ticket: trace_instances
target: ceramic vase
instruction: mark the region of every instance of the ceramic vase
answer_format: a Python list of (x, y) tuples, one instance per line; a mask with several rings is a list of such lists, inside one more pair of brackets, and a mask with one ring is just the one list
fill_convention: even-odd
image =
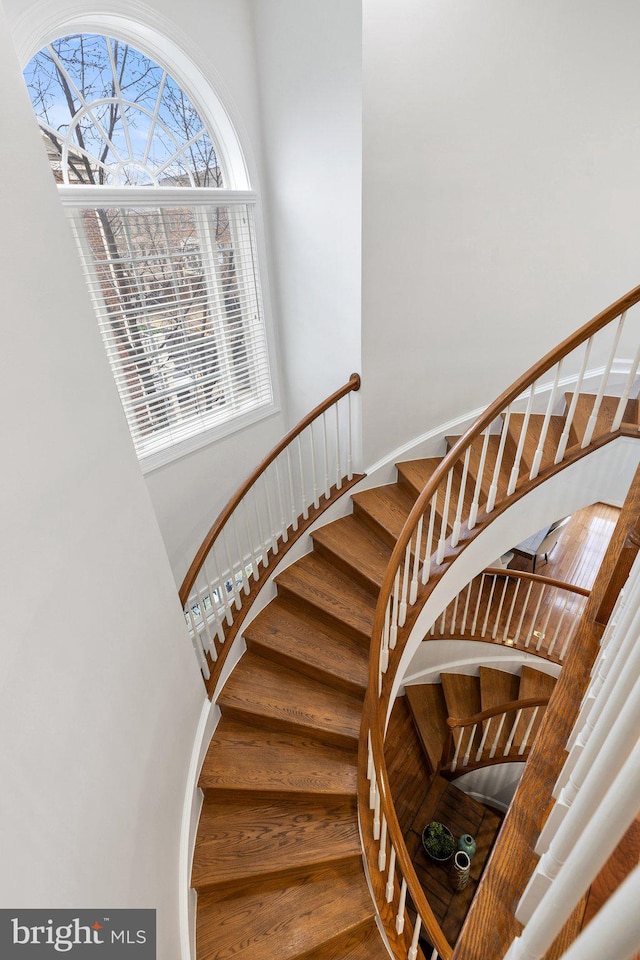
[(460, 836), (458, 843), (458, 850), (466, 853), (471, 861), (476, 851), (476, 841), (470, 834), (464, 834)]
[(456, 852), (451, 869), (451, 879), (454, 890), (462, 890), (467, 886), (469, 879), (471, 862), (467, 853), (460, 850)]

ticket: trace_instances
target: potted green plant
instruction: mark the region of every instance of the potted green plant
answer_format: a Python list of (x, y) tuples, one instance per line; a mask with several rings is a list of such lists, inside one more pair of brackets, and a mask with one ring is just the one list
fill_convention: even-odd
[(450, 830), (443, 824), (437, 821), (430, 821), (425, 827), (422, 834), (422, 843), (426, 854), (433, 860), (437, 862), (445, 862), (449, 860), (457, 847), (453, 836)]

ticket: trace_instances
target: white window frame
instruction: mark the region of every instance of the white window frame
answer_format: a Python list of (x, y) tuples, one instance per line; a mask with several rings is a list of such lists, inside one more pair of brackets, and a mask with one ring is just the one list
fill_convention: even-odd
[[(32, 16), (18, 23), (14, 39), (23, 67), (47, 44), (71, 33), (88, 33), (109, 36), (138, 49), (168, 73), (185, 92), (200, 115), (213, 141), (224, 178), (226, 188), (157, 188), (152, 199), (148, 188), (71, 185), (59, 185), (57, 189), (63, 206), (68, 210), (79, 207), (142, 206), (160, 207), (244, 203), (252, 205), (255, 211), (256, 259), (255, 267), (260, 288), (272, 397), (272, 402), (169, 445), (158, 451), (138, 459), (142, 472), (146, 475), (154, 470), (273, 415), (280, 411), (280, 394), (267, 268), (268, 263), (261, 206), (257, 191), (252, 190), (248, 163), (234, 123), (198, 61), (202, 59), (194, 45), (183, 36), (179, 45), (168, 37), (175, 34), (175, 23), (162, 35), (157, 28), (163, 19), (154, 15), (154, 26), (143, 24), (148, 10), (134, 0), (125, 0), (124, 6), (134, 15), (139, 14), (139, 23), (124, 14), (82, 14), (61, 19), (59, 3), (44, 0), (42, 10), (50, 10), (48, 21), (46, 15), (40, 20), (37, 36), (31, 28), (38, 19)], [(162, 204), (157, 203), (161, 192)]]

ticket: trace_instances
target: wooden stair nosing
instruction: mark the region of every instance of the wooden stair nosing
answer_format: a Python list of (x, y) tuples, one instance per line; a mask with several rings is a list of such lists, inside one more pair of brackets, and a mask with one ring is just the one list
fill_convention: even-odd
[(279, 596), (302, 603), (322, 621), (363, 643), (368, 649), (375, 615), (375, 600), (370, 593), (352, 582), (325, 559), (313, 552), (304, 556), (292, 566), (281, 572), (275, 579)]
[(374, 910), (359, 857), (350, 862), (311, 869), (294, 884), (273, 881), (257, 890), (251, 885), (244, 889), (206, 891), (198, 897), (197, 936), (199, 960), (270, 960), (293, 960), (322, 946), (326, 941), (359, 929), (373, 917)]
[(242, 657), (219, 695), (218, 702), (222, 715), (239, 720), (249, 719), (256, 724), (264, 724), (272, 729), (283, 729), (314, 738), (326, 743), (356, 748), (359, 737), (361, 703), (358, 699), (249, 651)]
[(230, 801), (208, 796), (203, 803), (194, 855), (192, 873), (192, 886), (200, 891), (222, 885), (242, 884), (253, 878), (259, 882), (267, 877), (292, 876), (317, 864), (342, 861), (359, 855), (361, 851), (354, 800), (327, 798), (290, 798), (284, 801), (271, 798), (237, 797)]
[(263, 657), (274, 661), (359, 698), (364, 696), (368, 680), (368, 656), (363, 645), (329, 624), (318, 619), (307, 606), (279, 596), (273, 599), (258, 615), (244, 632), (247, 647)]
[(292, 734), (269, 730), (223, 717), (215, 731), (200, 774), (199, 785), (204, 793), (229, 796), (246, 795), (285, 798), (289, 796), (330, 796), (351, 798), (355, 794), (357, 782), (357, 752), (323, 744), (317, 740)]

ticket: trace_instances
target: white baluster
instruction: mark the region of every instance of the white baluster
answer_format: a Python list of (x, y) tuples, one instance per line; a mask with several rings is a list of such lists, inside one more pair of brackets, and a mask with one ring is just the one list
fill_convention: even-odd
[(537, 642), (535, 647), (536, 651), (539, 651), (545, 638), (550, 618), (556, 602), (558, 592), (558, 588), (556, 587), (551, 588), (551, 598), (549, 599), (547, 613), (540, 630), (538, 631), (540, 635), (537, 639)]
[(555, 458), (553, 463), (557, 464), (561, 462), (564, 456), (570, 435), (570, 431), (587, 367), (593, 342), (593, 336), (586, 343), (582, 362), (579, 374), (565, 420), (563, 431)]
[(280, 524), (282, 540), (285, 544), (288, 540), (288, 527), (285, 516), (284, 499), (284, 490), (283, 492), (278, 463), (278, 458), (276, 458), (273, 465), (275, 469), (276, 480), (277, 502), (280, 508)]
[(407, 889), (407, 884), (404, 878), (402, 880), (399, 904), (398, 910), (396, 916), (396, 931), (398, 935), (403, 934), (405, 919), (404, 915)]
[[(631, 672), (637, 665), (637, 660), (625, 673), (623, 687), (615, 697), (607, 700), (598, 721), (573, 767), (544, 826), (536, 845), (536, 852), (541, 853), (548, 849), (556, 832), (578, 795), (592, 767), (602, 752), (608, 759), (607, 763), (603, 762), (603, 774), (607, 779), (601, 781), (601, 793), (617, 773), (635, 743), (640, 725), (640, 679), (633, 680), (639, 674)], [(594, 802), (600, 800), (597, 795)]]
[(516, 713), (515, 717), (505, 748), (503, 752), (503, 756), (508, 756), (510, 752), (513, 742), (515, 735), (516, 730), (520, 720), (522, 713), (522, 709), (518, 709)]
[(473, 529), (476, 523), (479, 506), (479, 499), (481, 494), (482, 482), (486, 459), (490, 433), (490, 426), (485, 428), (480, 458), (472, 503), (469, 516), (468, 525), (469, 530)]
[(291, 524), (293, 532), (298, 530), (298, 515), (297, 511), (293, 475), (290, 451), (289, 445), (286, 449), (287, 471), (288, 476), (289, 492), (291, 515)]
[(319, 484), (318, 480), (316, 456), (315, 448), (314, 429), (313, 431), (314, 421), (309, 426), (310, 444), (311, 460), (313, 484), (313, 505), (317, 510), (319, 506)]
[[(206, 648), (214, 661), (217, 659), (217, 653), (210, 629), (204, 598), (208, 593), (206, 586), (204, 595), (202, 589), (196, 588), (197, 603), (200, 610), (202, 624), (206, 638)], [(205, 646), (203, 643), (203, 649)]]
[(560, 617), (555, 630), (551, 641), (547, 649), (547, 654), (550, 655), (553, 651), (566, 614), (569, 602), (572, 598), (573, 595), (566, 591), (565, 598)]
[(301, 435), (298, 435), (297, 440), (298, 460), (300, 481), (302, 516), (305, 521), (309, 515), (306, 497), (306, 488), (303, 462), (302, 451)]
[(278, 552), (278, 545), (273, 516), (270, 491), (268, 469), (263, 473), (265, 495), (267, 507), (268, 523), (269, 537), (270, 537), (272, 553), (275, 557)]
[(248, 510), (248, 496), (243, 498), (242, 505), (244, 515), (245, 527), (249, 549), (251, 568), (254, 580), (255, 581), (259, 581), (259, 564), (256, 559), (253, 543), (253, 539), (251, 531)]
[(373, 838), (377, 841), (380, 836), (381, 823), (380, 816), (380, 810), (381, 800), (379, 787), (376, 790), (374, 807), (373, 818)]
[(443, 511), (441, 519), (441, 529), (437, 552), (437, 563), (441, 564), (444, 557), (447, 532), (449, 508), (451, 495), (451, 490), (453, 478), (453, 468), (448, 471)]
[(374, 766), (374, 762), (372, 744), (371, 733), (369, 729), (367, 736), (368, 753), (367, 774), (367, 778), (370, 782), (374, 775), (375, 770)]
[(492, 639), (496, 639), (498, 628), (499, 623), (502, 612), (503, 607), (507, 588), (509, 581), (508, 577), (505, 577), (502, 591), (492, 633)]
[(475, 736), (477, 728), (477, 724), (474, 724), (471, 731), (463, 761), (463, 767), (468, 765), (473, 743)]
[(341, 452), (340, 443), (340, 430), (339, 419), (338, 402), (334, 403), (335, 419), (336, 443), (336, 489), (340, 490), (342, 486)]
[(370, 783), (369, 800), (369, 804), (371, 811), (375, 808), (377, 792), (377, 783), (374, 770), (374, 776)]
[(348, 445), (347, 468), (347, 478), (350, 482), (353, 477), (353, 469), (352, 464), (353, 460), (352, 455), (352, 397), (351, 392), (348, 395)]
[(513, 465), (510, 476), (507, 491), (508, 496), (514, 492), (518, 479), (521, 459), (527, 435), (528, 429), (535, 393), (535, 383), (530, 386), (527, 404), (520, 432)]
[(504, 724), (506, 719), (506, 713), (502, 713), (500, 717), (500, 721), (496, 733), (489, 755), (492, 760), (495, 756)]
[(560, 662), (563, 662), (570, 644), (579, 625), (583, 610), (582, 608), (581, 610), (577, 611), (573, 621), (570, 625), (561, 649), (557, 655)]
[(249, 578), (247, 574), (244, 559), (244, 555), (240, 543), (238, 524), (237, 511), (234, 511), (230, 520), (233, 527), (235, 540), (240, 567), (241, 583), (246, 596), (250, 591)]
[(231, 559), (227, 535), (227, 524), (222, 531), (222, 538), (228, 565), (231, 584), (235, 602), (236, 609), (241, 610), (241, 595), (236, 581), (235, 570), (233, 565)]
[(322, 413), (322, 425), (323, 447), (324, 477), (324, 493), (327, 501), (330, 497), (329, 462), (327, 432), (326, 411)]
[(396, 853), (395, 847), (391, 844), (387, 881), (385, 892), (386, 903), (390, 903), (393, 900), (395, 884), (395, 875)]
[(476, 602), (476, 605), (470, 633), (473, 637), (475, 634), (476, 627), (481, 600), (483, 591), (486, 574), (483, 573), (481, 577), (480, 585)]
[(515, 581), (510, 577), (510, 582), (514, 582), (515, 586), (513, 595), (508, 615), (502, 637), (502, 642), (504, 643), (508, 636), (509, 629), (522, 580), (516, 577)]
[(208, 680), (210, 677), (210, 672), (206, 658), (195, 623), (190, 605), (187, 609), (188, 616), (191, 623), (191, 630), (190, 630), (193, 648), (201, 670), (205, 679)]
[[(597, 778), (600, 774), (600, 756), (593, 766), (578, 797), (568, 813), (549, 849), (541, 859), (516, 911), (516, 918), (526, 925), (519, 942), (519, 952), (514, 953), (513, 957), (543, 958), (571, 913), (613, 852), (640, 810), (640, 741), (638, 741), (600, 803), (593, 807), (592, 788), (597, 797)], [(554, 880), (537, 903), (539, 888), (536, 880), (541, 873)]]
[(399, 609), (399, 626), (404, 626), (406, 619), (409, 584), (409, 574), (411, 563), (411, 537), (406, 546), (402, 577), (402, 586), (401, 599)]
[(450, 627), (450, 633), (453, 635), (455, 631), (457, 616), (458, 605), (461, 594), (456, 594), (454, 601)]
[(397, 636), (399, 609), (400, 574), (400, 568), (397, 569), (394, 583), (392, 613), (391, 619), (390, 638), (389, 645), (391, 649), (395, 648), (397, 640)]
[(526, 749), (531, 732), (540, 708), (537, 706), (532, 709), (532, 713), (521, 744), (518, 751), (518, 755), (523, 755)]
[(626, 310), (620, 317), (607, 363), (598, 391), (581, 445), (583, 449), (591, 442), (603, 396), (605, 391), (610, 372), (623, 328), (626, 315)]
[(464, 635), (466, 624), (471, 593), (473, 581), (470, 581), (467, 587), (467, 591), (466, 595), (464, 608), (463, 612), (463, 616), (460, 633)]
[[(457, 766), (462, 743), (464, 728), (458, 728), (457, 733), (457, 737), (455, 750), (453, 759), (451, 763), (451, 772), (455, 772)], [(452, 735), (453, 737), (453, 730)]]
[(495, 718), (491, 717), (484, 722), (484, 726), (482, 738), (478, 749), (475, 758), (476, 762), (480, 761), (482, 756), (489, 733), (492, 721)]
[(409, 960), (416, 960), (422, 920), (419, 914), (417, 914), (411, 944), (407, 955)]
[(508, 431), (511, 409), (510, 404), (506, 409), (500, 437), (499, 446), (495, 463), (493, 477), (488, 497), (486, 510), (490, 514), (494, 508), (496, 500), (498, 488), (498, 481), (500, 473)]
[(208, 562), (211, 555), (210, 553), (207, 558), (203, 563), (203, 571), (207, 581), (209, 589), (209, 593), (212, 611), (216, 625), (216, 632), (221, 644), (223, 644), (225, 640), (224, 628), (218, 610), (218, 605), (214, 595), (215, 588), (214, 583), (208, 572)]
[(423, 516), (421, 515), (418, 522), (416, 538), (416, 543), (414, 556), (413, 569), (410, 592), (409, 599), (410, 604), (414, 605), (417, 599), (418, 587), (418, 581), (423, 529)]
[(609, 960), (632, 960), (637, 954), (640, 941), (640, 911), (638, 907), (640, 900), (640, 865), (634, 870), (608, 899), (595, 916), (562, 956), (561, 960), (601, 960), (605, 957)]
[(436, 490), (432, 498), (430, 506), (430, 514), (427, 538), (423, 563), (422, 572), (422, 582), (424, 586), (427, 583), (430, 575), (431, 565), (432, 548), (436, 510), (438, 495), (438, 490)]
[(387, 829), (387, 823), (385, 815), (383, 815), (381, 823), (380, 838), (378, 858), (378, 867), (381, 872), (385, 871), (386, 863), (386, 851)]
[(451, 539), (451, 543), (454, 548), (459, 543), (461, 528), (461, 521), (464, 504), (464, 498), (468, 472), (468, 468), (471, 450), (470, 445), (466, 450), (464, 459), (462, 476), (458, 496), (458, 501)]
[(268, 567), (268, 550), (264, 536), (263, 529), (260, 517), (260, 513), (258, 505), (258, 498), (256, 485), (254, 485), (253, 496), (256, 520), (260, 542), (260, 558), (262, 561), (264, 567)]
[(387, 603), (385, 610), (385, 618), (383, 627), (380, 660), (380, 672), (385, 674), (388, 668), (389, 660), (390, 623), (390, 599)]
[(209, 555), (213, 557), (218, 582), (220, 586), (222, 601), (225, 611), (225, 615), (229, 626), (233, 625), (233, 617), (231, 605), (229, 602), (228, 592), (226, 586), (226, 581), (222, 578), (218, 561), (217, 556), (212, 548)]
[(633, 361), (628, 375), (625, 384), (611, 427), (611, 432), (617, 430), (622, 422), (632, 385), (640, 364), (640, 346), (638, 346), (635, 357)]
[(534, 582), (533, 580), (529, 580), (525, 598), (523, 604), (517, 628), (514, 634), (514, 643), (519, 643), (521, 631), (525, 614), (528, 610), (528, 605)]
[(544, 418), (537, 449), (535, 454), (529, 477), (530, 480), (535, 479), (539, 472), (553, 407), (562, 369), (562, 360), (557, 364), (555, 377)]
[(494, 593), (497, 579), (496, 575), (491, 575), (491, 585), (488, 603), (487, 604), (485, 615), (481, 631), (479, 636), (484, 637), (486, 633), (489, 615), (493, 600)]
[(531, 622), (527, 637), (525, 641), (524, 646), (528, 648), (537, 622), (537, 619), (541, 604), (546, 588), (546, 584), (541, 584), (540, 591), (534, 613)]

